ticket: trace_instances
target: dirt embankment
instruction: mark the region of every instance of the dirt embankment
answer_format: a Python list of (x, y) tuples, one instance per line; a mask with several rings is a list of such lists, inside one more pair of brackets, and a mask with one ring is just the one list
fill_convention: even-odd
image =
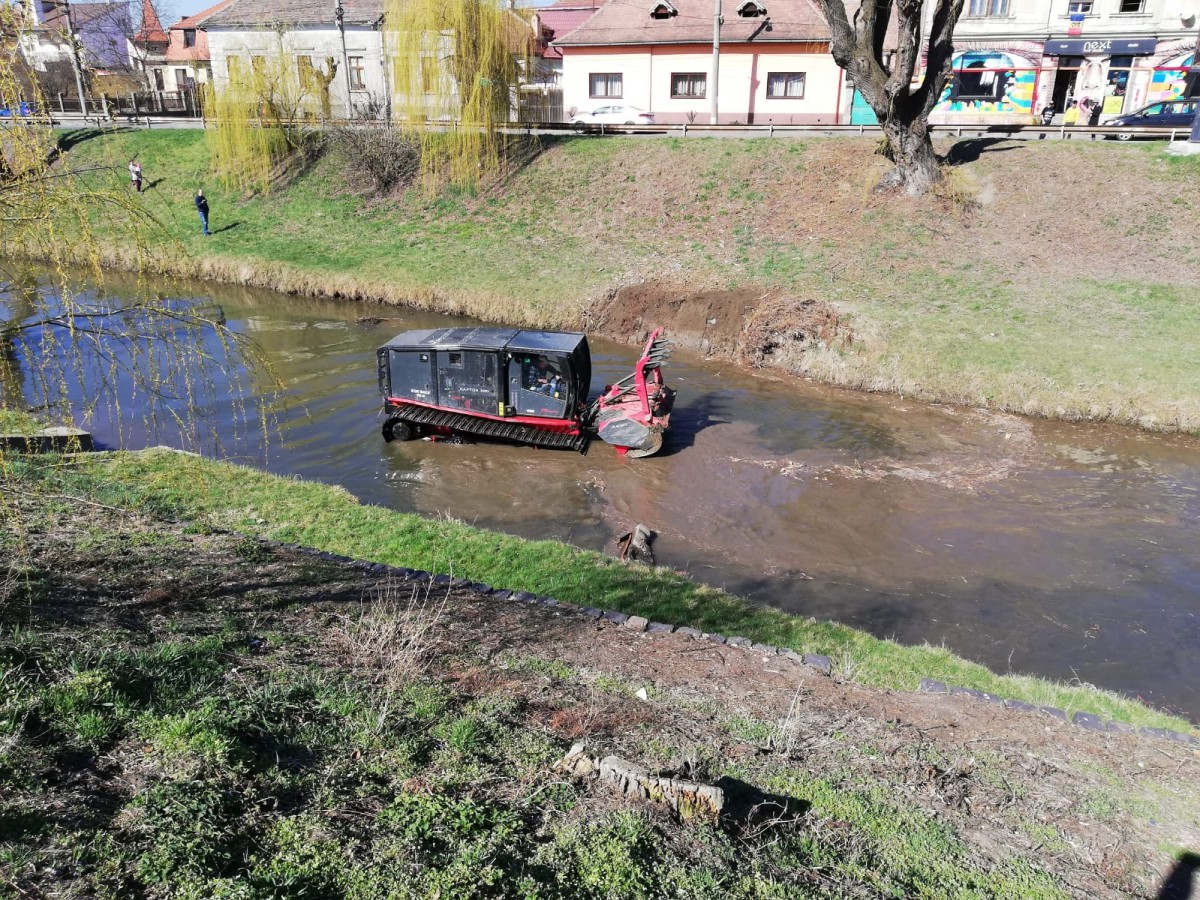
[(803, 352), (805, 347), (820, 346), (847, 349), (853, 344), (853, 330), (830, 304), (823, 301), (789, 299), (774, 292), (748, 289), (727, 291), (695, 290), (657, 282), (647, 282), (618, 289), (596, 304), (587, 314), (587, 328), (617, 341), (642, 340), (653, 328), (663, 327), (673, 343), (708, 356), (753, 366), (769, 364), (779, 351)]

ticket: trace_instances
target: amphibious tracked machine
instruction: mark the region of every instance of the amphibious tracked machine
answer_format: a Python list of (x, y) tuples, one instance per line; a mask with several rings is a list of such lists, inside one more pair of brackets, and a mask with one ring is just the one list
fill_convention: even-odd
[(429, 435), (461, 434), (585, 452), (594, 435), (615, 446), (619, 453), (633, 457), (651, 456), (661, 449), (675, 394), (663, 381), (661, 367), (672, 349), (658, 329), (650, 336), (632, 373), (588, 402), (592, 363), (586, 337), (582, 334), (479, 327), (407, 331), (395, 337), (377, 351), (378, 379), (387, 418), (381, 429), (385, 440), (408, 440)]

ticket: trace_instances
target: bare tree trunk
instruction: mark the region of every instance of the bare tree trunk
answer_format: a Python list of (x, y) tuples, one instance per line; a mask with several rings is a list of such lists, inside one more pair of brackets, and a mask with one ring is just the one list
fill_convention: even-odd
[(896, 165), (881, 178), (880, 187), (904, 190), (910, 196), (921, 196), (942, 178), (938, 160), (931, 143), (927, 123), (924, 119), (906, 122), (894, 115), (881, 123), (888, 145), (889, 157)]
[[(930, 0), (931, 15), (927, 38), (923, 32), (923, 0), (861, 0), (851, 19), (847, 17), (846, 0), (815, 0), (830, 29), (830, 51), (838, 65), (853, 77), (854, 84), (875, 113), (887, 141), (888, 155), (896, 165), (883, 178), (879, 187), (904, 190), (908, 195), (921, 196), (942, 178), (929, 135), (928, 117), (952, 75), (953, 31), (963, 7), (963, 0)], [(926, 45), (925, 70), (919, 82), (914, 83)]]

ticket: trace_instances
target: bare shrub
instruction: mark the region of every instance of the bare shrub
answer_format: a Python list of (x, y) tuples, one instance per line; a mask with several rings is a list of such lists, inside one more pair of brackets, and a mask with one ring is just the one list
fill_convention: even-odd
[(442, 619), (449, 596), (449, 588), (435, 592), (432, 580), (421, 584), (402, 584), (389, 581), (364, 600), (357, 618), (345, 624), (342, 631), (348, 648), (358, 663), (378, 671), (384, 684), (390, 688), (399, 687), (424, 671), (431, 661), (436, 644), (434, 633)]
[(340, 128), (333, 131), (329, 139), (331, 145), (342, 161), (348, 173), (359, 183), (366, 183), (374, 195), (382, 196), (387, 195), (397, 188), (409, 185), (420, 171), (421, 159), (420, 147), (400, 132), (384, 127), (369, 126)]

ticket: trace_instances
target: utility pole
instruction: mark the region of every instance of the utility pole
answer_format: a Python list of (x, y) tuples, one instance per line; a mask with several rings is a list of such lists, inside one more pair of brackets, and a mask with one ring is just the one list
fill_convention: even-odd
[(1189, 143), (1194, 144), (1200, 144), (1200, 93), (1197, 89), (1197, 83), (1200, 79), (1200, 32), (1198, 32), (1196, 45), (1194, 51), (1191, 69), (1191, 76), (1186, 82), (1191, 88), (1191, 97), (1186, 99), (1196, 99), (1197, 112), (1194, 118)]
[(336, 24), (340, 34), (343, 68), (345, 76), (347, 95), (347, 120), (351, 119), (353, 115), (352, 94), (352, 83), (349, 69), (344, 27), (344, 17), (345, 11), (341, 0), (336, 0), (335, 13)]
[(87, 107), (84, 92), (82, 73), (82, 61), (80, 57), (80, 42), (74, 31), (71, 19), (70, 3), (64, 0), (61, 4), (66, 24), (66, 32), (70, 48), (73, 67), (81, 109), (81, 114), (86, 117), (87, 113)]
[(719, 74), (720, 28), (723, 21), (722, 12), (722, 0), (714, 0), (713, 52), (712, 57), (712, 82), (709, 87), (711, 99), (710, 112), (710, 124), (718, 125), (718, 96)]

